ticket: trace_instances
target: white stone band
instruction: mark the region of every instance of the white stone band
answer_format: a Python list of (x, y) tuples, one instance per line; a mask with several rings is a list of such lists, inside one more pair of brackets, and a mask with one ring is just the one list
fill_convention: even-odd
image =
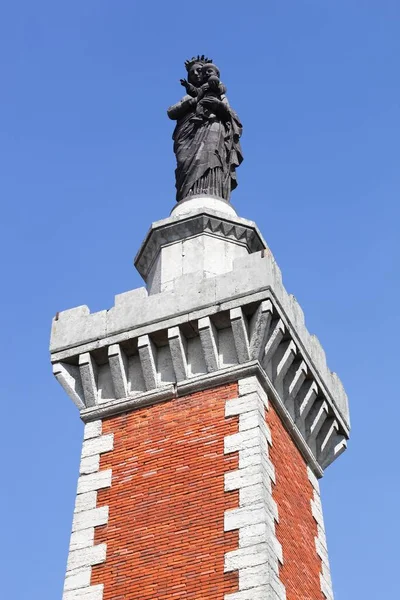
[(318, 533), (315, 539), (316, 548), (318, 556), (321, 558), (322, 566), (320, 575), (321, 589), (327, 600), (334, 600), (331, 576), (329, 562), (327, 545), (322, 508), (319, 484), (318, 480), (313, 473), (311, 469), (307, 467), (309, 479), (312, 485), (314, 491), (314, 495), (311, 504), (312, 513), (317, 523)]
[(91, 586), (91, 578), (92, 566), (102, 563), (106, 560), (106, 544), (94, 544), (95, 527), (107, 524), (108, 520), (108, 506), (97, 507), (97, 490), (111, 486), (111, 469), (100, 471), (100, 454), (111, 451), (113, 447), (113, 434), (102, 435), (102, 422), (98, 420), (85, 424), (84, 436), (77, 491), (64, 588), (63, 600), (103, 600), (103, 584)]
[(279, 578), (279, 563), (283, 562), (282, 549), (275, 533), (275, 524), (278, 520), (278, 508), (272, 496), (272, 484), (275, 479), (274, 468), (269, 458), (268, 445), (272, 443), (270, 431), (265, 421), (265, 411), (268, 407), (267, 395), (260, 385), (256, 377), (250, 377), (239, 381), (239, 397), (226, 402), (225, 417), (239, 416), (239, 432), (225, 437), (223, 451), (227, 454), (238, 451), (239, 455), (239, 468), (225, 474), (225, 492), (239, 490), (239, 507), (225, 511), (224, 531), (239, 530), (239, 549), (225, 553), (225, 572), (237, 571), (239, 576), (239, 592), (224, 595), (226, 600), (285, 600), (286, 594), (284, 587)]

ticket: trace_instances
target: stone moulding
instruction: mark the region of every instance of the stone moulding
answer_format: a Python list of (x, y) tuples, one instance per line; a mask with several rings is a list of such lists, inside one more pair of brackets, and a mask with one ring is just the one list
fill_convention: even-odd
[(78, 407), (84, 420), (88, 421), (150, 404), (237, 379), (248, 374), (255, 374), (273, 402), (303, 455), (317, 476), (345, 449), (349, 431), (345, 417), (327, 388), (321, 376), (271, 290), (238, 298), (225, 305), (216, 306), (168, 321), (154, 323), (146, 331), (134, 329), (120, 339), (106, 337), (92, 346), (86, 345), (53, 355), (53, 368), (55, 376)]
[(238, 217), (230, 218), (226, 216), (219, 216), (217, 212), (211, 211), (207, 213), (202, 211), (197, 214), (191, 214), (185, 218), (175, 219), (171, 217), (153, 224), (135, 258), (134, 263), (141, 276), (146, 280), (150, 270), (162, 246), (203, 234), (207, 234), (221, 238), (225, 241), (231, 241), (246, 247), (249, 253), (257, 252), (265, 248), (265, 243), (255, 224), (252, 222)]

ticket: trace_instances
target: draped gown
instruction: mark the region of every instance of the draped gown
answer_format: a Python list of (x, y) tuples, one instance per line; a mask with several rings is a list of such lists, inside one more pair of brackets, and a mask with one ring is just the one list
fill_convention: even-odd
[(178, 103), (168, 109), (169, 117), (177, 121), (173, 136), (177, 167), (175, 172), (176, 178), (176, 200), (180, 201), (195, 195), (209, 195), (229, 201), (230, 192), (237, 187), (236, 169), (243, 160), (240, 144), (240, 138), (242, 131), (242, 126), (237, 115), (231, 108), (225, 95), (222, 95), (221, 100), (226, 108), (223, 118), (209, 111), (205, 111), (206, 115), (201, 120), (195, 116), (196, 104), (190, 101), (191, 97), (187, 95)]

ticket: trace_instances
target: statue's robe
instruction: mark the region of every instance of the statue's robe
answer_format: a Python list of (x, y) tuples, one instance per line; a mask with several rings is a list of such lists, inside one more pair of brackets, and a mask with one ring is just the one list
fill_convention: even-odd
[[(192, 195), (206, 194), (224, 198), (229, 201), (230, 192), (237, 187), (236, 170), (243, 159), (239, 140), (242, 132), (242, 126), (237, 115), (230, 107), (226, 97), (222, 95), (222, 101), (227, 108), (227, 117), (222, 119), (211, 113), (204, 119), (200, 119), (195, 116), (195, 107), (178, 119), (173, 135), (175, 155), (177, 160), (176, 177), (177, 201), (182, 200)], [(169, 109), (170, 117), (175, 112), (179, 113), (179, 107), (191, 97), (185, 96), (180, 103)]]

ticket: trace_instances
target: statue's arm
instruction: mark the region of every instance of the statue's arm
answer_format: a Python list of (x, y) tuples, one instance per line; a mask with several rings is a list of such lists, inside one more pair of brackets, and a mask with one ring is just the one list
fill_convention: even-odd
[(181, 118), (191, 110), (196, 104), (196, 99), (188, 96), (184, 96), (184, 98), (176, 104), (169, 107), (167, 111), (168, 117), (172, 120), (176, 120)]
[(207, 97), (202, 100), (202, 105), (216, 114), (221, 121), (228, 121), (231, 116), (231, 110), (228, 101), (224, 95), (221, 100), (211, 97)]

